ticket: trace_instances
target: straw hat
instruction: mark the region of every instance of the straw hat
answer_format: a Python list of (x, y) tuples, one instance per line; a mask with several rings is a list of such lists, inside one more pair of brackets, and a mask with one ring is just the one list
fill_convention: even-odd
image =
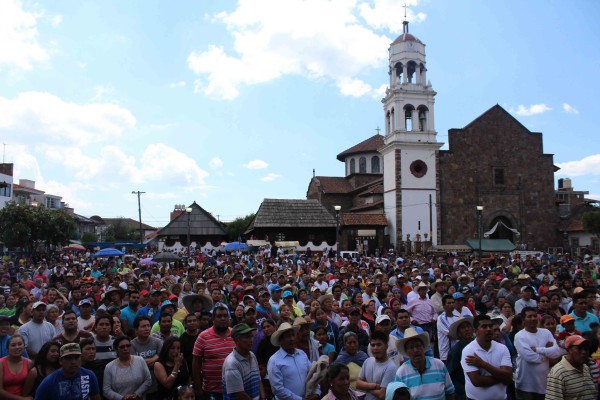
[(462, 284), (465, 285), (469, 284), (471, 280), (470, 277), (464, 274), (460, 276), (459, 276), (457, 280), (460, 283), (464, 280), (466, 279), (466, 283)]
[[(188, 295), (183, 297), (182, 301), (184, 306), (189, 313), (200, 311), (210, 311), (213, 305), (213, 301), (209, 296), (202, 294), (196, 294), (192, 295)], [(196, 300), (200, 300), (202, 304), (201, 310), (194, 310), (193, 304)]]
[(448, 329), (449, 331), (449, 336), (453, 339), (458, 339), (458, 329), (463, 323), (467, 323), (473, 326), (473, 318), (467, 317), (469, 318), (460, 318), (455, 321), (450, 325)]
[(417, 293), (420, 288), (424, 288), (428, 289), (429, 287), (429, 285), (423, 282), (421, 282), (416, 286), (415, 286), (413, 290)]
[(411, 328), (407, 328), (404, 333), (404, 337), (402, 339), (398, 339), (397, 344), (398, 353), (405, 357), (409, 357), (408, 356), (405, 349), (405, 345), (409, 340), (416, 339), (420, 339), (422, 342), (425, 348), (429, 348), (430, 342), (429, 335), (425, 332), (418, 334), (415, 329)]
[(445, 284), (446, 282), (440, 279), (438, 279), (435, 281), (430, 285), (431, 289), (436, 290), (437, 290), (437, 286), (440, 284)]
[(283, 322), (279, 327), (276, 332), (273, 333), (270, 339), (272, 345), (275, 346), (279, 347), (280, 346), (279, 341), (280, 341), (280, 337), (285, 333), (289, 331), (297, 331), (298, 328), (293, 326), (287, 322)]
[(331, 299), (333, 300), (334, 298), (332, 294), (326, 294), (322, 295), (317, 299), (319, 303), (323, 304), (327, 299)]

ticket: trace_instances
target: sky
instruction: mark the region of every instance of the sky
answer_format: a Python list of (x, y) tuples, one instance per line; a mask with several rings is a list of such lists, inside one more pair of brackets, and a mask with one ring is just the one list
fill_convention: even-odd
[[(345, 168), (335, 155), (375, 134), (384, 118), (381, 100), (387, 84), (388, 45), (401, 33), (405, 0), (204, 0), (171, 2), (146, 0), (116, 1), (38, 1), (0, 0), (0, 141), (4, 161), (14, 163), (14, 179), (36, 180), (36, 188), (59, 196), (80, 215), (138, 218), (137, 196), (131, 191), (141, 191), (142, 222), (158, 227), (165, 226), (175, 205), (195, 202), (224, 222), (257, 211), (264, 198), (304, 199), (314, 169), (320, 176), (342, 176)], [(554, 179), (570, 177), (575, 189), (589, 191), (589, 197), (600, 200), (600, 146), (597, 133), (600, 122), (600, 24), (600, 1), (580, 0), (568, 4), (557, 0), (504, 1), (446, 0), (406, 0), (410, 32), (426, 44), (428, 77), (436, 93), (435, 122), (439, 142), (447, 142), (447, 129), (462, 128), (497, 103), (533, 132), (543, 132), (544, 152), (552, 154), (559, 169)]]

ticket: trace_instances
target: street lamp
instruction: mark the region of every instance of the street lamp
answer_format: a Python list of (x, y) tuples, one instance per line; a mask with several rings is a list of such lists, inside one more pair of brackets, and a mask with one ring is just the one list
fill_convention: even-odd
[(336, 213), (336, 246), (338, 257), (339, 255), (340, 248), (339, 231), (340, 222), (339, 220), (339, 216), (341, 208), (341, 206), (340, 205), (336, 205), (335, 204), (334, 209)]
[(477, 208), (478, 232), (478, 239), (479, 243), (478, 250), (478, 254), (479, 258), (481, 258), (482, 252), (482, 212), (484, 208), (484, 207), (479, 205), (475, 208)]
[(187, 241), (188, 253), (188, 257), (191, 255), (190, 250), (191, 246), (190, 239), (190, 217), (192, 210), (192, 208), (191, 207), (187, 207), (185, 210), (187, 215)]

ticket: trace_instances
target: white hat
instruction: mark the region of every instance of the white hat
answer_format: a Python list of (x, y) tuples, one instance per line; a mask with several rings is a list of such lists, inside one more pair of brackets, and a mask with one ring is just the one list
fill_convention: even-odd
[(415, 286), (413, 290), (417, 293), (420, 288), (429, 288), (429, 285), (427, 283), (421, 282), (419, 284)]
[(407, 328), (404, 333), (404, 338), (397, 340), (397, 347), (399, 354), (405, 357), (409, 357), (408, 356), (405, 349), (405, 345), (409, 340), (416, 339), (420, 339), (426, 350), (429, 346), (430, 342), (428, 333), (425, 332), (418, 334), (415, 329), (411, 328)]
[(464, 318), (461, 317), (455, 321), (448, 327), (449, 335), (452, 339), (458, 339), (458, 328), (464, 323), (469, 323), (472, 327), (473, 325), (473, 318), (470, 317)]
[(293, 330), (294, 331), (298, 331), (296, 330), (300, 328), (295, 327), (290, 324), (286, 322), (283, 322), (279, 327), (276, 332), (273, 333), (270, 339), (272, 345), (275, 346), (280, 346), (279, 341), (281, 336), (286, 332)]
[(376, 318), (376, 325), (377, 325), (386, 320), (391, 321), (390, 317), (386, 314), (382, 314)]

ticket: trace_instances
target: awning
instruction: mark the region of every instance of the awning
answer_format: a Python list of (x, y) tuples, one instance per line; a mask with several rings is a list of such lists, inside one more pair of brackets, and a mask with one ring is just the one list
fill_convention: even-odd
[(466, 245), (435, 245), (437, 246), (433, 246), (427, 251), (436, 253), (449, 253), (453, 252), (460, 253), (469, 253), (472, 251), (471, 247), (470, 247)]
[(279, 242), (275, 242), (275, 246), (278, 247), (294, 247), (299, 246), (299, 242), (297, 241), (277, 241)]
[[(481, 242), (482, 251), (493, 252), (509, 252), (515, 249), (517, 247), (510, 240), (504, 239), (482, 239)], [(470, 239), (466, 241), (472, 250), (479, 251), (479, 239)]]
[(270, 243), (264, 240), (247, 240), (246, 243), (249, 246), (254, 247), (258, 247), (265, 246), (269, 244)]

